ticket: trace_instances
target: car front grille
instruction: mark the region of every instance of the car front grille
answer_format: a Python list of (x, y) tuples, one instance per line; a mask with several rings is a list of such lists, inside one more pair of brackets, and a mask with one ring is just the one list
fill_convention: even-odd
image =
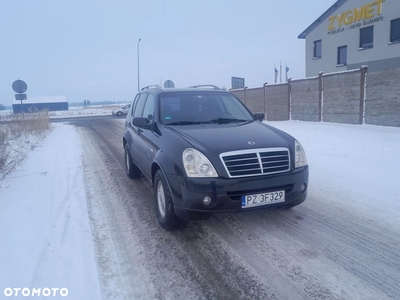
[(226, 170), (231, 178), (273, 174), (286, 172), (290, 170), (290, 163), (289, 152), (287, 148), (262, 148), (264, 149), (245, 150), (228, 152), (220, 154), (220, 157)]

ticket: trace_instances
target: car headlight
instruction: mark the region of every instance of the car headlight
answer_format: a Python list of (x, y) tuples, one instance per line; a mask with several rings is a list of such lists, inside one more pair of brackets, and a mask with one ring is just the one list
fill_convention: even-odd
[(300, 167), (305, 166), (308, 164), (305, 152), (301, 144), (296, 140), (294, 141), (295, 151), (295, 168), (299, 168)]
[(183, 151), (182, 157), (185, 170), (188, 177), (218, 177), (217, 173), (213, 166), (206, 156), (199, 151), (192, 148), (188, 148)]

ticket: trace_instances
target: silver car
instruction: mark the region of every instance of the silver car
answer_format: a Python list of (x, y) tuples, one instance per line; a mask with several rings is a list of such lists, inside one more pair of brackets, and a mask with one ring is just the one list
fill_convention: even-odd
[(131, 106), (131, 104), (127, 104), (125, 105), (124, 105), (117, 109), (112, 111), (112, 114), (115, 115), (119, 116), (128, 114), (128, 112)]

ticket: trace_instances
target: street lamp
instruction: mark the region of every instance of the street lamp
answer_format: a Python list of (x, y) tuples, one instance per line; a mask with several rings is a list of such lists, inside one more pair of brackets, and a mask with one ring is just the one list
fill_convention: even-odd
[(140, 45), (141, 38), (139, 38), (137, 46), (137, 61), (138, 77), (138, 93), (140, 90), (140, 79), (139, 64), (139, 43)]

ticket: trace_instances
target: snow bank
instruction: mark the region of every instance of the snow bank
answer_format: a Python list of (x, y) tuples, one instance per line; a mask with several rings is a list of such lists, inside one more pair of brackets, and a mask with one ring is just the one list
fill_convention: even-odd
[(100, 294), (94, 248), (87, 210), (81, 156), (81, 141), (73, 126), (56, 124), (53, 130), (44, 141), (42, 147), (37, 148), (29, 157), (18, 170), (10, 174), (3, 182), (0, 191), (0, 240), (2, 241), (0, 249), (0, 290), (1, 296), (6, 288), (67, 288), (69, 292), (67, 299), (100, 299)]
[(321, 195), (321, 199), (345, 210), (353, 210), (356, 214), (381, 224), (391, 226), (400, 226), (400, 203), (398, 194), (400, 163), (400, 128), (368, 125), (356, 125), (292, 121), (266, 123), (287, 132), (299, 140), (305, 149), (307, 155), (310, 171), (310, 192), (317, 195)]

